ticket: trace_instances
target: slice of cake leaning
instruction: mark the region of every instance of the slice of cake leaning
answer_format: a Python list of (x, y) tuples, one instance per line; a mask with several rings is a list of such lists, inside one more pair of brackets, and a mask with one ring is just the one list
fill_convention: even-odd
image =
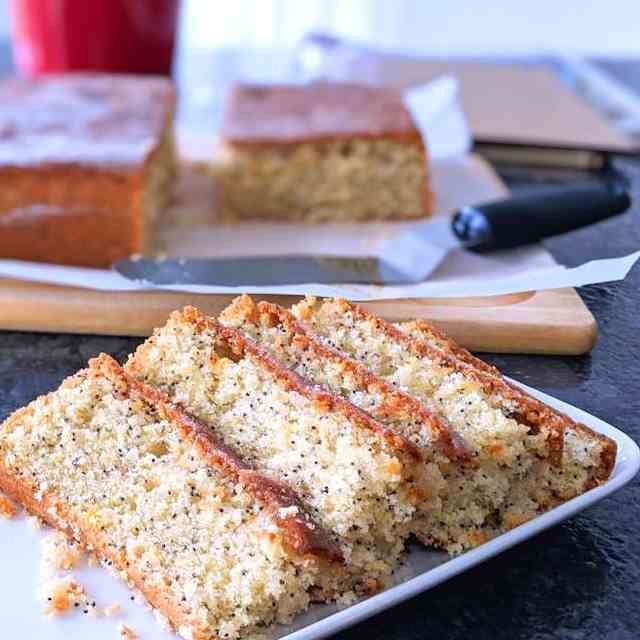
[(35, 514), (84, 545), (133, 588), (141, 592), (153, 608), (186, 639), (243, 638), (274, 622), (288, 622), (312, 600), (334, 590), (341, 569), (339, 552), (290, 489), (257, 473), (217, 440), (213, 430), (168, 401), (162, 393), (131, 378), (107, 355), (91, 361), (89, 367), (65, 381), (57, 391), (39, 398), (7, 419), (0, 429), (0, 488)]
[(191, 307), (171, 315), (169, 321), (138, 349), (127, 364), (128, 371), (138, 378), (160, 388), (194, 415), (213, 425), (223, 440), (258, 470), (273, 478), (284, 482), (297, 491), (310, 507), (314, 516), (333, 533), (347, 564), (356, 589), (375, 590), (393, 570), (411, 528), (416, 503), (429, 499), (420, 495), (424, 465), (420, 464), (420, 453), (412, 443), (342, 398), (310, 383), (283, 366), (265, 350), (238, 331), (225, 327)]
[[(531, 455), (519, 465), (510, 466), (503, 463), (504, 456), (492, 439), (488, 444), (475, 437), (467, 445), (450, 426), (450, 421), (434, 413), (419, 400), (373, 373), (362, 363), (333, 348), (319, 336), (310, 331), (290, 312), (276, 305), (263, 302), (256, 305), (249, 296), (241, 296), (221, 314), (220, 322), (239, 328), (266, 347), (274, 355), (306, 378), (339, 394), (411, 440), (420, 448), (425, 465), (438, 468), (442, 477), (438, 504), (426, 503), (418, 507), (413, 531), (420, 539), (455, 552), (477, 545), (525, 516), (534, 515), (542, 506), (538, 495), (522, 495), (515, 501), (513, 491), (520, 484), (523, 474), (537, 465), (537, 456)], [(516, 456), (522, 456), (528, 445), (529, 434), (524, 428), (503, 432)]]
[[(435, 327), (426, 321), (420, 320), (396, 324), (400, 330), (409, 334), (418, 341), (451, 354), (464, 364), (490, 375), (495, 376), (523, 406), (527, 406), (529, 413), (537, 413), (544, 418), (550, 416), (565, 421), (563, 463), (567, 469), (573, 460), (589, 469), (584, 486), (586, 490), (607, 480), (612, 472), (615, 462), (617, 447), (615, 442), (562, 414), (545, 404), (534, 399), (519, 387), (505, 379), (496, 368), (476, 357), (447, 337)], [(580, 491), (574, 483), (572, 487), (571, 477), (569, 472), (562, 495), (567, 498)]]
[(295, 316), (328, 344), (366, 365), (373, 373), (418, 399), (460, 434), (474, 450), (488, 452), (502, 467), (509, 467), (517, 479), (508, 490), (508, 501), (514, 505), (513, 510), (498, 525), (505, 530), (532, 517), (538, 510), (546, 509), (583, 492), (609, 477), (615, 458), (615, 443), (543, 404), (513, 385), (508, 384), (493, 370), (475, 363), (460, 350), (453, 353), (449, 342), (438, 332), (430, 331), (427, 339), (415, 338), (416, 324), (404, 331), (343, 300), (319, 301), (309, 298), (292, 308)]

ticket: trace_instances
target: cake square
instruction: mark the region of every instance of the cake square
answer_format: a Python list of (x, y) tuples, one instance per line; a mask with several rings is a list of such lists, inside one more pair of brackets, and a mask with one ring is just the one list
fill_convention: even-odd
[(113, 261), (133, 253), (152, 250), (154, 222), (170, 196), (174, 167), (172, 128), (174, 93), (170, 81), (164, 78), (101, 74), (70, 74), (32, 79), (10, 79), (0, 84), (0, 257), (96, 267), (108, 267)]
[(222, 210), (225, 217), (285, 220), (307, 222), (359, 222), (419, 218), (432, 213), (433, 197), (429, 188), (426, 152), (422, 138), (402, 100), (401, 94), (394, 89), (324, 81), (303, 85), (236, 85), (229, 94), (223, 115), (220, 134), (221, 144), (213, 168), (221, 193)]

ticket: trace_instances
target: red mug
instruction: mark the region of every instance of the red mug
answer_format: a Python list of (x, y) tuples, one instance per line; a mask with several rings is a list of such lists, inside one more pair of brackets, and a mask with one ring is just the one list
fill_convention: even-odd
[(170, 74), (173, 55), (179, 0), (11, 0), (12, 38), (14, 60), (20, 73), (27, 76), (70, 71), (99, 71), (144, 74)]

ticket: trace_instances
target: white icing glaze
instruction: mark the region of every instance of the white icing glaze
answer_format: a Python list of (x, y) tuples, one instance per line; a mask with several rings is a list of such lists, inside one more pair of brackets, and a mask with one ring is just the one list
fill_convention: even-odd
[(169, 84), (166, 79), (105, 75), (74, 74), (66, 76), (54, 76), (34, 81), (12, 80), (0, 84), (0, 166), (17, 166), (81, 164), (87, 166), (133, 167), (143, 162), (158, 140), (166, 115)]

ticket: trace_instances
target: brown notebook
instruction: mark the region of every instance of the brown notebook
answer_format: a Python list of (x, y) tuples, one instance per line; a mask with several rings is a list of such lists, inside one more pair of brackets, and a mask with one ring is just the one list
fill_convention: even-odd
[(616, 129), (597, 111), (561, 82), (552, 69), (538, 65), (494, 63), (475, 61), (423, 59), (391, 54), (381, 54), (363, 51), (340, 62), (341, 69), (334, 69), (341, 77), (362, 78), (369, 82), (394, 85), (402, 88), (426, 82), (444, 73), (451, 73), (460, 80), (462, 102), (475, 140), (479, 143), (495, 142), (522, 145), (629, 152), (637, 150), (637, 145)]

